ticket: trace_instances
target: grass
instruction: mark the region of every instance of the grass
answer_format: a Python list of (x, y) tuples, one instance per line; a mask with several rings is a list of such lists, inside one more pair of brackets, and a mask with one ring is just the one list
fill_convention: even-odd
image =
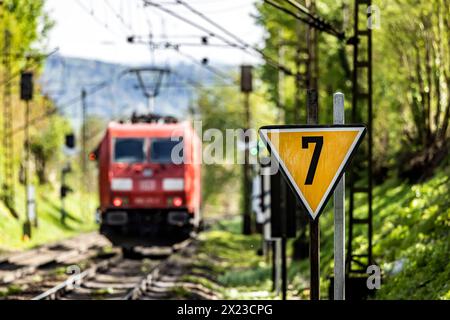
[[(373, 215), (373, 251), (376, 263), (381, 267), (383, 274), (381, 289), (375, 295), (374, 299), (450, 299), (450, 179), (450, 169), (446, 166), (431, 179), (421, 184), (411, 185), (393, 178), (374, 189)], [(260, 235), (245, 236), (241, 234), (241, 225), (239, 217), (231, 220), (225, 220), (217, 223), (212, 229), (200, 234), (200, 246), (189, 276), (183, 280), (200, 284), (209, 289), (214, 288), (224, 299), (267, 299), (278, 298), (272, 290), (271, 273), (271, 262), (256, 253), (262, 244)], [(48, 186), (38, 188), (37, 209), (39, 220), (39, 228), (33, 228), (33, 238), (27, 242), (21, 239), (23, 220), (23, 189), (16, 193), (21, 196), (16, 200), (18, 212), (22, 213), (20, 220), (14, 219), (6, 209), (0, 205), (0, 250), (11, 250), (28, 248), (40, 244), (75, 235), (81, 232), (90, 231), (96, 229), (93, 213), (96, 205), (93, 197), (86, 197), (89, 202), (89, 209), (85, 217), (80, 214), (80, 194), (71, 194), (67, 199), (67, 208), (70, 217), (64, 226), (60, 220), (60, 201), (57, 192)], [(333, 273), (333, 214), (330, 202), (320, 220), (321, 230), (321, 286), (322, 298), (327, 298), (328, 286), (328, 277)], [(288, 261), (288, 297), (308, 298), (309, 276), (309, 261)], [(356, 214), (362, 216), (368, 211), (363, 198), (356, 198)], [(354, 240), (355, 251), (363, 252), (366, 247), (364, 233)], [(288, 257), (292, 252), (292, 239), (288, 244)]]
[[(222, 221), (217, 224), (210, 230), (205, 232), (200, 235), (200, 246), (192, 272), (207, 273), (217, 280), (213, 283), (209, 283), (202, 278), (202, 284), (208, 288), (215, 288), (215, 292), (219, 292), (224, 299), (276, 299), (278, 298), (272, 290), (272, 275), (271, 262), (265, 258), (256, 254), (261, 245), (261, 239), (260, 235), (245, 236), (241, 234), (241, 223), (238, 217), (234, 219)], [(291, 281), (295, 276), (295, 269), (299, 267), (296, 263), (292, 263), (288, 274)], [(288, 293), (290, 297), (294, 296), (298, 296), (298, 291), (293, 286)], [(196, 279), (189, 279), (193, 281)]]
[[(373, 213), (373, 251), (375, 263), (380, 266), (383, 274), (381, 289), (376, 292), (375, 299), (450, 299), (450, 293), (450, 225), (450, 193), (449, 166), (439, 172), (431, 179), (423, 183), (414, 185), (393, 178), (374, 188)], [(321, 217), (321, 262), (322, 288), (326, 282), (326, 277), (333, 273), (333, 215), (329, 208)], [(354, 244), (356, 251), (363, 252), (366, 248), (365, 235), (361, 234), (355, 240)], [(367, 211), (367, 207), (362, 198), (356, 200), (356, 214), (363, 216)], [(327, 293), (322, 290), (325, 298)]]
[[(450, 299), (450, 192), (449, 167), (446, 167), (429, 180), (420, 184), (412, 185), (394, 178), (389, 179), (383, 184), (374, 188), (373, 214), (373, 252), (376, 264), (380, 266), (383, 274), (381, 287), (372, 299)], [(241, 234), (240, 218), (223, 221), (201, 235), (201, 244), (196, 263), (194, 267), (212, 274), (220, 285), (222, 296), (227, 299), (267, 299), (278, 298), (272, 290), (271, 273), (271, 263), (256, 253), (261, 244), (261, 235), (245, 236)], [(328, 299), (329, 278), (333, 272), (333, 214), (330, 202), (320, 220), (321, 230), (321, 298)], [(288, 297), (309, 299), (309, 261), (304, 259), (300, 261), (288, 261)], [(363, 232), (354, 241), (355, 252), (364, 252), (366, 248), (366, 239)], [(356, 215), (364, 216), (368, 210), (363, 198), (356, 198)], [(288, 257), (292, 252), (292, 239), (288, 243)]]
[(14, 284), (11, 285), (1, 291), (0, 292), (0, 297), (6, 297), (10, 295), (19, 294), (23, 291), (22, 287)]
[[(23, 226), (25, 219), (24, 209), (25, 205), (24, 192), (23, 187), (16, 190), (16, 209), (19, 214), (19, 219), (15, 219), (4, 205), (0, 202), (0, 252), (23, 249), (73, 236), (82, 232), (88, 232), (96, 229), (94, 218), (95, 204), (95, 200), (93, 195), (85, 195), (82, 200), (79, 192), (70, 194), (66, 199), (66, 210), (68, 214), (65, 225), (61, 221), (61, 202), (59, 198), (59, 192), (48, 185), (37, 187), (36, 193), (37, 197), (36, 202), (36, 208), (38, 220), (38, 227), (32, 227), (32, 238), (28, 240), (22, 238)], [(85, 203), (85, 216), (81, 212), (81, 203)]]

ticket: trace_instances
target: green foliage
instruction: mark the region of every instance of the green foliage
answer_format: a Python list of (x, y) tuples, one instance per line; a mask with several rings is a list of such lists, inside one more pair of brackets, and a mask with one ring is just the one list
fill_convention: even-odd
[[(243, 114), (242, 104), (235, 88), (224, 88), (219, 91), (214, 89), (206, 91), (201, 91), (198, 98), (198, 107), (201, 115), (202, 127), (203, 131), (210, 129), (217, 129), (224, 133), (227, 128), (240, 128), (243, 124), (242, 120)], [(214, 186), (216, 187), (203, 188), (203, 201), (217, 206), (225, 186), (233, 181), (239, 181), (239, 171), (237, 166), (231, 165), (227, 166), (219, 164), (203, 165), (203, 185), (208, 186)], [(225, 146), (225, 140), (222, 145)]]
[(13, 63), (17, 63), (21, 67), (25, 67), (27, 62), (25, 56), (27, 54), (31, 54), (34, 69), (40, 66), (40, 63), (35, 63), (43, 61), (38, 57), (33, 57), (33, 54), (37, 48), (36, 45), (47, 37), (49, 30), (53, 27), (53, 22), (44, 10), (44, 0), (5, 0), (0, 8), (1, 20), (0, 26), (1, 31), (0, 38), (0, 42), (2, 49), (4, 41), (3, 35), (5, 30), (9, 31), (11, 35), (11, 52), (14, 52), (13, 59)]
[[(265, 29), (267, 35), (264, 39), (264, 51), (269, 56), (274, 58), (294, 72), (304, 72), (304, 70), (297, 68), (299, 48), (305, 49), (307, 27), (302, 23), (270, 6), (261, 2), (257, 4), (258, 13), (257, 23)], [(337, 91), (343, 92), (348, 98), (351, 90), (349, 52), (344, 43), (340, 42), (333, 37), (323, 33), (319, 33), (319, 46), (318, 50), (320, 75), (319, 88), (319, 122), (324, 123), (331, 123), (332, 94)], [(274, 105), (278, 105), (279, 98), (281, 105), (286, 109), (286, 121), (291, 124), (294, 120), (295, 97), (296, 93), (294, 77), (283, 75), (279, 84), (278, 79), (278, 72), (272, 65), (265, 63), (261, 71), (261, 78), (267, 85), (268, 98)], [(342, 1), (320, 1), (317, 5), (321, 15), (338, 27), (342, 26)], [(302, 84), (299, 92), (300, 106), (300, 122), (306, 122), (306, 89)], [(346, 107), (351, 106), (347, 102)]]
[(221, 287), (221, 292), (224, 298), (240, 299), (245, 298), (249, 299), (266, 298), (272, 297), (271, 291), (271, 269), (269, 264), (256, 254), (261, 242), (258, 235), (248, 236), (241, 235), (241, 227), (239, 219), (234, 219), (220, 222), (214, 226), (214, 229), (201, 234), (200, 241), (201, 239), (196, 268), (205, 268), (205, 265)]
[[(208, 279), (215, 279), (214, 283), (205, 283), (206, 288), (211, 286), (225, 298), (230, 299), (265, 299), (278, 298), (272, 290), (272, 272), (271, 261), (256, 253), (261, 246), (261, 240), (260, 235), (245, 236), (241, 234), (241, 222), (239, 218), (218, 221), (210, 230), (200, 233), (199, 249), (194, 258), (195, 263), (190, 272), (197, 274), (209, 274)], [(308, 292), (307, 273), (298, 273), (309, 265), (306, 260), (300, 263), (296, 262), (288, 263), (288, 277), (290, 285), (288, 289), (288, 296), (306, 298)], [(287, 254), (290, 255), (290, 249)]]
[[(376, 9), (380, 14), (380, 28), (373, 29), (373, 63), (374, 157), (375, 171), (387, 167), (393, 167), (398, 161), (398, 155), (408, 151), (417, 152), (447, 137), (450, 112), (449, 92), (450, 88), (450, 44), (448, 43), (450, 26), (450, 13), (448, 4), (445, 0), (429, 1), (402, 0), (390, 1), (384, 0), (376, 3)], [(322, 32), (318, 37), (319, 47), (319, 119), (321, 123), (332, 123), (332, 94), (338, 90), (346, 95), (346, 120), (350, 122), (351, 94), (351, 85), (352, 47)], [(296, 21), (291, 17), (260, 1), (257, 5), (258, 12), (257, 21), (266, 31), (264, 51), (269, 56), (285, 65), (294, 72), (304, 72), (296, 67), (297, 50), (305, 45), (307, 26)], [(285, 76), (281, 78), (281, 89), (278, 85), (278, 72), (269, 63), (262, 65), (261, 78), (267, 85), (268, 98), (274, 105), (278, 105), (280, 99), (287, 112), (286, 123), (293, 123), (296, 89), (293, 77)], [(317, 12), (339, 29), (343, 29), (348, 37), (352, 36), (353, 6), (345, 5), (344, 1), (323, 0), (317, 2)], [(305, 122), (306, 88), (300, 87), (300, 121)], [(365, 114), (365, 104), (361, 103), (356, 121), (367, 121)], [(367, 46), (365, 41), (361, 41), (361, 50), (362, 54)], [(366, 91), (365, 85), (361, 84), (360, 90)], [(348, 19), (343, 21), (344, 11)], [(361, 13), (361, 22), (366, 20)]]
[[(381, 288), (375, 295), (375, 299), (450, 299), (450, 250), (449, 233), (450, 227), (449, 170), (447, 167), (426, 183), (411, 186), (392, 178), (374, 190), (374, 255), (376, 264), (380, 266), (383, 274)], [(262, 257), (255, 255), (260, 243), (259, 235), (246, 236), (240, 235), (240, 224), (236, 221), (221, 221), (213, 230), (202, 234), (201, 253), (204, 259), (210, 259), (208, 269), (219, 275), (218, 281), (224, 287), (224, 295), (229, 298), (253, 298), (262, 292), (271, 288), (271, 273), (270, 264)], [(328, 205), (321, 218), (321, 286), (322, 298), (328, 298), (328, 277), (333, 273), (333, 217), (332, 206)], [(308, 299), (309, 261), (288, 262), (289, 294)], [(355, 252), (364, 252), (366, 245), (363, 234), (354, 241)], [(362, 198), (356, 200), (357, 216), (364, 213), (368, 210)], [(292, 242), (287, 247), (291, 249)]]
[(450, 269), (449, 258), (450, 246), (447, 238), (434, 241), (428, 244), (417, 244), (408, 249), (404, 254), (404, 258), (399, 261), (404, 261), (404, 267), (399, 274), (392, 275), (388, 275), (382, 284), (381, 291), (375, 296), (379, 299), (450, 299), (450, 286), (449, 282), (450, 276)]
[[(386, 285), (382, 287), (377, 297), (381, 298), (422, 299), (442, 299), (449, 295), (450, 268), (448, 263), (450, 256), (450, 201), (448, 196), (450, 183), (447, 169), (437, 175), (427, 183), (396, 191), (405, 194), (399, 200), (395, 209), (391, 205), (391, 210), (380, 207), (379, 212), (379, 218), (375, 226), (380, 231), (375, 238), (375, 254), (380, 255), (385, 263), (384, 267), (389, 271), (386, 275)], [(392, 262), (403, 265), (399, 273), (395, 274)]]
[[(448, 141), (448, 128), (450, 112), (450, 42), (450, 8), (447, 1), (383, 0), (376, 3), (376, 9), (381, 15), (380, 28), (372, 29), (373, 43), (373, 105), (374, 115), (373, 134), (374, 172), (383, 172), (383, 168), (395, 168), (402, 172), (424, 171), (440, 162), (441, 172), (429, 181), (413, 186), (394, 178), (386, 181), (374, 190), (374, 257), (385, 272), (382, 288), (376, 298), (402, 299), (413, 298), (449, 298), (449, 270), (448, 272), (450, 216), (448, 169), (442, 169), (448, 161), (442, 141)], [(346, 120), (350, 121), (352, 48), (328, 35), (321, 33), (319, 37), (319, 118), (321, 123), (332, 123), (332, 94), (338, 90), (346, 95)], [(257, 21), (265, 30), (264, 52), (295, 72), (304, 71), (297, 68), (298, 49), (305, 46), (306, 27), (289, 16), (266, 4), (259, 1)], [(281, 105), (287, 112), (286, 123), (292, 123), (294, 118), (295, 94), (295, 84), (292, 77), (284, 76), (279, 83), (278, 72), (266, 62), (260, 72), (269, 99), (273, 107)], [(348, 37), (352, 36), (353, 6), (349, 6), (343, 1), (322, 0), (317, 2), (317, 12), (339, 29), (342, 27)], [(333, 216), (330, 203), (321, 220), (321, 239), (322, 285), (327, 282), (325, 277), (333, 273)], [(362, 253), (366, 250), (365, 232), (362, 228), (353, 243), (356, 253)], [(356, 196), (356, 216), (363, 217), (367, 214), (366, 198)], [(305, 104), (306, 88), (301, 87), (301, 123), (305, 122)], [(366, 121), (364, 104), (356, 115), (356, 121)], [(299, 264), (303, 275), (308, 273), (308, 265)], [(367, 47), (363, 40), (361, 44), (362, 54)], [(349, 19), (344, 21), (343, 9)], [(360, 11), (360, 21), (366, 21)], [(362, 84), (360, 91), (368, 90)], [(383, 181), (384, 175), (377, 182)]]
[(69, 130), (69, 125), (67, 120), (57, 116), (53, 116), (49, 121), (49, 125), (41, 130), (34, 132), (30, 139), (30, 148), (36, 164), (36, 173), (40, 184), (47, 183), (47, 166), (53, 162), (58, 161), (60, 157), (65, 135)]
[[(19, 82), (18, 71), (25, 69), (34, 72), (34, 79), (38, 79), (40, 70), (44, 62), (45, 42), (53, 23), (44, 9), (45, 0), (4, 0), (0, 6), (0, 48), (4, 48), (6, 32), (10, 35), (11, 78), (7, 80), (12, 85), (11, 96), (13, 115), (12, 120), (14, 147), (13, 163), (14, 167), (15, 198), (12, 203), (20, 218), (13, 218), (4, 205), (0, 202), (0, 250), (23, 249), (95, 229), (93, 214), (96, 204), (93, 194), (88, 194), (79, 187), (80, 181), (70, 181), (71, 186), (77, 191), (69, 195), (65, 200), (65, 210), (69, 213), (65, 224), (61, 223), (61, 200), (59, 196), (59, 178), (61, 167), (61, 152), (64, 142), (64, 136), (69, 130), (67, 120), (57, 114), (51, 101), (41, 95), (36, 81), (34, 99), (30, 103), (30, 119), (38, 119), (30, 124), (30, 143), (36, 176), (41, 184), (36, 186), (36, 208), (38, 220), (38, 228), (33, 227), (31, 241), (22, 241), (22, 228), (25, 217), (25, 187), (18, 183), (19, 167), (23, 167), (23, 160), (25, 140), (24, 135), (24, 103), (19, 100)], [(3, 91), (6, 80), (0, 84), (0, 91)], [(0, 166), (0, 176), (3, 176), (3, 166)], [(4, 152), (3, 145), (0, 145), (0, 152)], [(1, 64), (1, 72), (6, 71)], [(67, 180), (72, 180), (71, 174)], [(86, 217), (82, 212), (86, 212)]]
[[(23, 249), (73, 236), (82, 232), (92, 231), (96, 229), (93, 213), (98, 201), (94, 194), (86, 194), (82, 196), (79, 191), (75, 194), (71, 193), (65, 200), (65, 208), (67, 215), (65, 225), (61, 221), (61, 201), (59, 197), (59, 190), (48, 184), (37, 186), (36, 193), (36, 206), (38, 221), (38, 228), (32, 228), (32, 239), (28, 241), (22, 241), (22, 228), (25, 216), (23, 215), (25, 202), (23, 187), (17, 190), (17, 194), (16, 205), (21, 219), (17, 220), (12, 217), (2, 203), (0, 203), (0, 252), (19, 249)], [(85, 209), (84, 214), (82, 209), (84, 206)]]
[[(227, 156), (226, 152), (227, 138), (227, 130), (233, 140), (227, 142), (233, 145), (234, 158), (227, 158), (227, 163), (203, 164), (203, 185), (208, 187), (203, 188), (203, 199), (206, 204), (214, 207), (221, 206), (228, 213), (237, 209), (233, 204), (239, 203), (241, 191), (237, 182), (242, 180), (241, 176), (242, 172), (242, 165), (236, 164), (238, 153), (237, 143), (238, 137), (233, 132), (237, 129), (245, 128), (245, 112), (243, 95), (239, 92), (237, 87), (222, 87), (213, 89), (201, 90), (198, 94), (197, 102), (202, 126), (203, 134), (209, 129), (218, 131), (222, 134), (223, 158)], [(254, 92), (250, 98), (251, 120), (251, 128), (256, 129), (262, 125), (274, 121), (274, 115), (270, 107), (264, 101), (259, 92)], [(203, 146), (204, 154), (208, 154), (207, 148), (210, 143), (221, 143), (216, 141), (212, 137), (211, 141), (204, 141)]]
[[(450, 229), (449, 168), (447, 167), (430, 180), (424, 183), (411, 186), (392, 178), (382, 185), (374, 189), (373, 220), (374, 236), (373, 241), (374, 245), (373, 252), (376, 264), (381, 267), (383, 274), (381, 289), (376, 295), (376, 299), (448, 299), (450, 278), (448, 261), (450, 257), (449, 243)], [(321, 220), (321, 263), (322, 283), (327, 283), (326, 277), (333, 273), (333, 213), (329, 204), (327, 211), (323, 213)], [(364, 252), (367, 244), (362, 233), (354, 242), (355, 251)], [(356, 199), (356, 215), (361, 215), (367, 213), (367, 206), (362, 199)], [(307, 271), (308, 266), (304, 267), (303, 272)]]
[(13, 285), (10, 285), (6, 288), (2, 289), (0, 292), (0, 297), (6, 297), (10, 295), (19, 294), (23, 291), (22, 287), (19, 285), (11, 284)]

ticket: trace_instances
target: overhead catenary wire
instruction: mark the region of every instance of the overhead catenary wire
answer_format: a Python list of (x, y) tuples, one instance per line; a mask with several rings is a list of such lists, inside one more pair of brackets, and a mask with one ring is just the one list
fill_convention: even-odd
[[(44, 113), (33, 118), (28, 121), (28, 125), (33, 125), (50, 117), (68, 108), (81, 101), (81, 94), (74, 97), (63, 103), (59, 106), (45, 112)], [(99, 83), (92, 88), (86, 92), (86, 97), (90, 96), (112, 85), (115, 80), (110, 80)], [(205, 86), (198, 82), (192, 79), (183, 76), (184, 80), (190, 85), (197, 88), (205, 88)], [(26, 128), (26, 124), (23, 124), (13, 129), (12, 134), (14, 135), (22, 131)], [(210, 72), (217, 71), (217, 76), (221, 76), (228, 80), (233, 79), (225, 74), (220, 74), (219, 71), (211, 67), (209, 67)], [(184, 56), (187, 58), (197, 60), (193, 57), (186, 54)], [(127, 70), (123, 70), (119, 76), (125, 74)], [(224, 84), (230, 86), (235, 86), (235, 84)], [(206, 66), (197, 61), (201, 65), (206, 68)], [(184, 55), (179, 50), (178, 53)], [(172, 71), (172, 72), (176, 73), (180, 75), (179, 73)]]
[[(160, 49), (169, 48), (173, 46), (180, 47), (203, 47), (208, 48), (206, 47), (226, 48), (233, 49), (235, 48), (228, 45), (229, 44), (219, 43), (212, 43), (206, 42), (208, 43), (196, 42), (177, 42), (176, 44), (172, 43), (166, 39), (161, 41), (149, 40), (145, 40), (141, 37), (135, 36), (130, 36), (128, 41), (138, 44), (150, 45), (154, 49)], [(201, 35), (196, 38), (201, 38)]]
[(232, 85), (237, 85), (237, 83), (235, 79), (219, 70), (218, 69), (200, 61), (191, 55), (188, 54), (180, 50), (179, 45), (177, 44), (173, 44), (169, 42), (166, 42), (164, 48), (165, 49), (171, 49), (175, 51), (175, 52), (196, 64), (207, 70), (214, 75), (219, 78), (227, 84)]
[(205, 14), (213, 15), (217, 15), (230, 14), (228, 13), (239, 11), (243, 9), (244, 8), (248, 8), (254, 4), (251, 3), (247, 3), (243, 4), (240, 4), (236, 6), (230, 7), (221, 8), (212, 10), (204, 11)]
[(180, 0), (174, 0), (179, 4), (183, 6), (193, 13), (207, 22), (240, 44), (240, 47), (238, 45), (238, 48), (244, 49), (246, 51), (249, 49), (257, 53), (269, 64), (288, 73), (288, 75), (294, 75), (294, 73), (286, 67), (270, 57), (262, 50), (256, 47), (251, 45), (222, 26), (207, 16), (184, 1)]
[(281, 70), (285, 74), (291, 76), (299, 77), (299, 75), (291, 70), (291, 69), (279, 63), (275, 60), (270, 57), (260, 49), (247, 43), (243, 43), (237, 44), (225, 37), (216, 33), (205, 27), (204, 27), (197, 23), (190, 20), (185, 17), (180, 15), (169, 9), (168, 9), (161, 5), (148, 0), (144, 0), (145, 5), (154, 7), (194, 27), (212, 37), (216, 38), (233, 47), (235, 47), (244, 51), (251, 55), (256, 52), (267, 64), (275, 68)]
[[(239, 43), (246, 47), (256, 49), (253, 47), (245, 41), (228, 30), (220, 25), (216, 22), (203, 13), (193, 7), (184, 1), (180, 0), (174, 0), (178, 3), (186, 8), (193, 13), (209, 23), (222, 32)], [(263, 54), (262, 50), (256, 48), (258, 53)]]
[[(240, 84), (238, 80), (234, 79), (230, 76), (222, 73), (224, 75), (225, 79), (222, 80), (227, 80), (231, 82), (227, 83), (223, 83), (222, 85), (206, 86), (203, 85), (196, 81), (192, 82), (192, 87), (200, 89), (204, 89), (208, 90), (212, 87), (233, 87), (237, 88), (241, 85)], [(205, 68), (208, 67), (215, 69), (215, 68), (203, 64), (197, 61), (194, 57), (190, 56), (190, 60), (194, 59), (196, 63)], [(251, 93), (256, 96), (264, 98), (263, 94), (260, 93), (255, 91), (255, 92)], [(194, 81), (192, 80), (187, 78), (180, 74), (179, 75), (184, 79)], [(182, 55), (184, 55), (178, 50), (174, 51)], [(209, 68), (207, 69), (211, 72), (212, 72)], [(173, 73), (177, 73), (172, 70)]]
[(224, 81), (226, 81), (225, 83), (238, 85), (235, 79), (219, 70), (211, 66), (206, 63), (199, 62), (196, 58), (186, 53), (181, 51), (178, 48), (174, 50), (177, 52), (188, 59), (206, 69)]
[[(200, 62), (194, 57), (182, 52), (179, 50), (175, 50), (175, 52), (187, 58), (202, 67), (205, 68), (212, 73), (218, 72), (220, 74), (216, 74), (216, 76), (220, 76), (223, 80), (228, 80), (228, 83), (224, 82), (223, 84), (219, 85), (211, 85), (207, 86), (203, 85), (196, 80), (190, 79), (172, 69), (171, 72), (179, 75), (180, 77), (185, 79), (187, 83), (193, 87), (193, 88), (209, 90), (211, 87), (234, 87), (236, 88), (240, 86), (240, 84), (238, 80), (220, 71), (213, 67), (204, 64)], [(256, 92), (251, 93), (256, 96), (264, 98), (263, 94)]]
[(237, 85), (237, 81), (230, 76), (215, 68), (207, 64), (197, 60), (196, 58), (180, 50), (180, 44), (175, 44), (168, 41), (161, 43), (155, 43), (151, 41), (147, 42), (142, 40), (136, 41), (135, 38), (130, 42), (135, 43), (148, 45), (155, 49), (171, 49), (180, 55), (198, 65), (206, 69), (217, 77), (226, 82), (224, 84)]
[[(199, 61), (193, 57), (185, 53), (174, 47), (175, 51), (192, 61), (198, 64), (202, 67), (208, 70), (224, 80), (233, 83), (230, 85), (236, 85), (236, 80), (229, 76), (223, 73), (219, 70), (215, 68), (205, 64)], [(50, 110), (41, 115), (34, 118), (30, 120), (28, 124), (34, 124), (67, 108), (81, 100), (81, 97), (77, 96), (63, 104), (61, 107)], [(112, 32), (107, 23), (105, 23), (98, 18), (94, 13), (92, 9), (87, 8), (80, 0), (77, 0), (78, 3), (83, 10), (84, 10), (103, 26)], [(102, 83), (101, 86), (95, 88), (87, 93), (87, 95), (91, 95), (104, 88), (112, 83)], [(246, 44), (237, 45), (234, 43), (227, 41), (227, 45), (232, 47), (241, 48), (252, 48), (250, 45)], [(25, 124), (21, 125), (13, 130), (13, 135), (21, 131), (25, 128)], [(113, 10), (117, 18), (122, 21), (123, 25), (127, 25), (123, 17), (119, 16), (118, 13)], [(211, 36), (220, 39), (221, 37), (211, 32), (206, 32)], [(106, 3), (110, 8), (112, 10), (111, 6), (109, 2)], [(289, 74), (293, 72), (288, 71)], [(131, 28), (128, 25), (127, 28)]]
[[(34, 61), (29, 65), (28, 66), (28, 70), (33, 70), (39, 66), (39, 63), (42, 62), (38, 60), (42, 59), (46, 59), (59, 51), (59, 48), (56, 48), (50, 52), (45, 54), (34, 55), (31, 57), (35, 57), (38, 56), (39, 58)], [(0, 84), (0, 85), (4, 85), (7, 84), (15, 79), (21, 75), (22, 71), (22, 68), (21, 70), (16, 72), (7, 79), (3, 80)]]
[(334, 36), (341, 40), (345, 40), (345, 33), (334, 28), (330, 23), (326, 21), (322, 18), (315, 15), (309, 12), (309, 10), (302, 5), (292, 0), (286, 0), (287, 3), (294, 7), (302, 13), (307, 16), (307, 18), (302, 16), (298, 13), (293, 12), (287, 8), (273, 0), (264, 0), (265, 3), (270, 5), (275, 8), (316, 29), (324, 32)]
[(115, 8), (113, 7), (109, 1), (110, 0), (105, 0), (105, 2), (108, 8), (112, 11), (115, 16), (124, 27), (129, 30), (132, 31), (132, 29), (130, 25), (126, 23), (126, 22), (123, 16), (117, 12)]
[[(81, 101), (82, 99), (81, 94), (74, 97), (63, 103), (59, 106), (44, 113), (29, 120), (28, 125), (32, 125), (44, 120), (49, 117), (54, 115)], [(88, 97), (110, 86), (115, 83), (115, 81), (128, 72), (128, 67), (120, 72), (112, 79), (105, 81), (99, 83), (93, 86), (90, 90), (86, 91), (85, 97)], [(13, 135), (25, 129), (26, 124), (24, 124), (14, 129), (12, 133)]]
[[(55, 107), (55, 108), (47, 111), (40, 115), (33, 118), (28, 121), (28, 125), (32, 125), (44, 120), (49, 117), (56, 114), (61, 111), (81, 101), (81, 96), (79, 95), (70, 99), (59, 107)], [(113, 84), (113, 81), (106, 81), (100, 83), (95, 86), (90, 90), (86, 92), (86, 97), (92, 95), (109, 86)], [(12, 133), (13, 135), (18, 133), (26, 128), (27, 124), (23, 124), (13, 130)]]
[(81, 8), (88, 14), (99, 24), (115, 36), (119, 36), (120, 37), (121, 35), (115, 31), (111, 29), (107, 23), (103, 21), (94, 14), (93, 10), (86, 7), (81, 0), (76, 0), (76, 2), (79, 6)]

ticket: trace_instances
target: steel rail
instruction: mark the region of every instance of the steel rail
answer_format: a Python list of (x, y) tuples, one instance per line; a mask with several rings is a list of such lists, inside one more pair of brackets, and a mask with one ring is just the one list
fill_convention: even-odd
[(74, 285), (78, 285), (81, 284), (82, 280), (89, 278), (96, 274), (98, 270), (102, 270), (107, 268), (111, 265), (115, 264), (122, 259), (122, 255), (118, 254), (108, 260), (102, 261), (94, 265), (81, 273), (77, 274), (71, 276), (63, 282), (31, 299), (32, 300), (55, 300), (61, 292), (69, 291), (73, 289)]
[[(98, 271), (104, 270), (115, 264), (123, 259), (122, 255), (118, 254), (108, 260), (102, 261), (94, 265), (82, 272), (71, 276), (61, 283), (34, 297), (30, 300), (56, 300), (63, 293), (71, 291), (77, 286), (81, 284), (83, 280), (89, 279), (96, 275)], [(150, 285), (153, 280), (157, 276), (162, 265), (173, 253), (187, 247), (192, 242), (193, 238), (189, 238), (180, 243), (172, 245), (172, 252), (164, 259), (155, 265), (147, 275), (140, 279), (140, 281), (130, 290), (127, 293), (121, 300), (129, 300), (138, 299), (144, 293), (146, 288)]]
[[(163, 264), (171, 255), (169, 255), (159, 263), (152, 268), (149, 273), (142, 278), (121, 300), (136, 300), (143, 295), (146, 290), (151, 284), (154, 279), (158, 276), (160, 269)], [(173, 253), (181, 250), (189, 246), (195, 238), (195, 235), (194, 237), (187, 239), (180, 243), (172, 246)]]

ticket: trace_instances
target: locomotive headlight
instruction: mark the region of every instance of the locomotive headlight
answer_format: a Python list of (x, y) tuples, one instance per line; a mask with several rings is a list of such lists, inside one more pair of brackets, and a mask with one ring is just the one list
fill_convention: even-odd
[(115, 207), (119, 207), (123, 204), (123, 200), (121, 198), (117, 197), (115, 198), (114, 198), (112, 202)]
[(133, 183), (132, 179), (126, 178), (113, 178), (111, 181), (111, 190), (114, 191), (131, 191), (133, 187)]
[(181, 207), (183, 204), (184, 203), (183, 198), (179, 196), (174, 196), (176, 197), (168, 197), (167, 200), (167, 205), (170, 207)]
[(172, 202), (173, 206), (177, 207), (181, 207), (183, 204), (183, 199), (180, 197), (174, 197), (172, 200)]
[(184, 179), (180, 178), (165, 178), (167, 179), (163, 179), (162, 187), (164, 191), (183, 191), (184, 189)]
[(124, 205), (127, 205), (129, 202), (127, 197), (114, 197), (112, 200), (112, 202), (113, 206), (118, 207), (120, 207)]

